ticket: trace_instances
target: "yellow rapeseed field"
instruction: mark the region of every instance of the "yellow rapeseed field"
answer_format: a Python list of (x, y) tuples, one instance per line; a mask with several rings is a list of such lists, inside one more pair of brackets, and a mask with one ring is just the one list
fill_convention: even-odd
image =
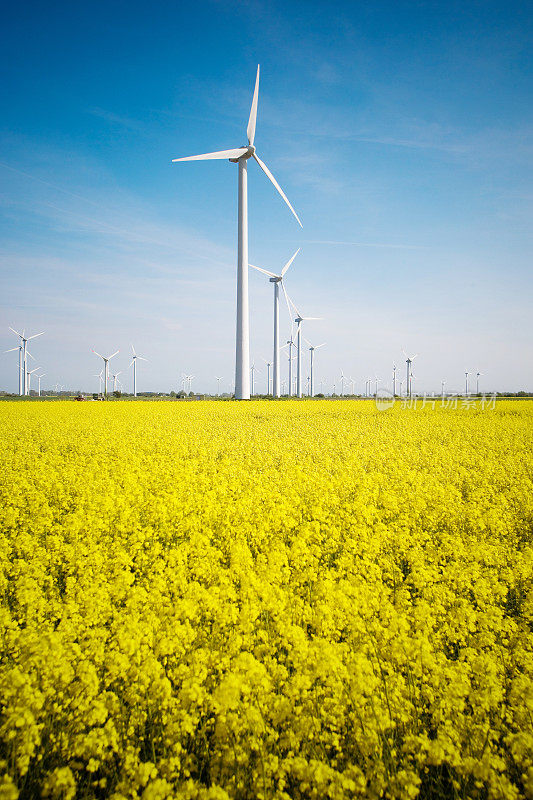
[(71, 798), (240, 800), (330, 798), (533, 798), (533, 507), (532, 476), (533, 402), (498, 401), (495, 408), (376, 409), (371, 401), (239, 402), (0, 403), (0, 550), (0, 798)]

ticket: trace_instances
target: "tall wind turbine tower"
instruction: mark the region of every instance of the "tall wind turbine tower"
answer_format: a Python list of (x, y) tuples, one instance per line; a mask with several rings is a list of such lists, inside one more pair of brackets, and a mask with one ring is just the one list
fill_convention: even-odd
[[(27, 342), (44, 334), (44, 332), (39, 333), (29, 337), (25, 337), (25, 331), (23, 330), (22, 334), (19, 333), (11, 327), (8, 328), (19, 337), (20, 337), (21, 359), (19, 357), (19, 394), (27, 395), (29, 391), (28, 385), (27, 368), (27, 355), (29, 355), (27, 348)], [(20, 369), (22, 372), (22, 383), (20, 379)]]
[(407, 354), (404, 350), (403, 352), (406, 357), (406, 363), (407, 367), (406, 372), (406, 396), (410, 398), (412, 393), (412, 372), (411, 367), (412, 363), (418, 354), (412, 357), (407, 356)]
[(113, 354), (108, 357), (104, 357), (98, 353), (93, 349), (92, 352), (99, 357), (103, 359), (104, 363), (104, 369), (103, 367), (104, 375), (104, 395), (107, 400), (109, 374), (108, 363), (111, 359), (119, 353), (119, 350), (115, 351)]
[[(300, 247), (284, 266), (279, 275), (251, 264), (249, 266), (261, 272), (269, 277), (269, 281), (274, 284), (274, 333), (273, 356), (273, 394), (275, 398), (280, 398), (280, 356), (279, 333), (279, 292), (280, 284), (284, 290), (283, 281), (284, 276), (301, 249)], [(289, 315), (291, 312), (289, 305)]]
[(135, 398), (137, 395), (137, 382), (136, 378), (137, 366), (137, 359), (147, 361), (147, 359), (136, 354), (134, 347), (131, 344), (132, 350), (132, 360), (129, 366), (131, 367), (133, 364), (133, 393)]
[(323, 343), (317, 346), (313, 346), (310, 341), (306, 339), (306, 341), (309, 345), (310, 357), (310, 379), (309, 394), (312, 398), (314, 395), (314, 354), (315, 350), (325, 346), (326, 343)]
[(247, 161), (253, 158), (277, 190), (301, 226), (301, 222), (285, 194), (266, 165), (257, 155), (254, 144), (257, 115), (260, 67), (258, 66), (250, 114), (247, 129), (248, 145), (231, 150), (220, 151), (183, 158), (173, 159), (173, 162), (221, 159), (228, 159), (232, 162), (238, 164), (238, 249), (237, 272), (237, 310), (236, 335), (235, 399), (250, 399), (249, 316), (248, 269), (248, 208), (247, 185)]

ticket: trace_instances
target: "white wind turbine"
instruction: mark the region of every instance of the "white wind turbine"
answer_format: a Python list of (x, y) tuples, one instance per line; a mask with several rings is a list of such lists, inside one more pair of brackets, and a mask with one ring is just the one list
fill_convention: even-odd
[(253, 360), (250, 371), (251, 375), (251, 396), (255, 396), (255, 374), (256, 372), (260, 374), (260, 370), (259, 370), (255, 367), (255, 363)]
[(30, 394), (31, 386), (31, 375), (41, 368), (42, 367), (37, 367), (32, 370), (28, 370), (26, 374), (27, 376), (27, 389), (26, 394), (28, 395)]
[(172, 162), (223, 159), (228, 159), (238, 165), (238, 238), (237, 287), (236, 359), (235, 380), (235, 399), (250, 399), (249, 316), (248, 277), (248, 211), (247, 188), (247, 162), (251, 157), (255, 160), (279, 193), (301, 226), (301, 222), (285, 194), (268, 168), (257, 155), (254, 144), (258, 103), (259, 78), (260, 70), (258, 66), (250, 114), (247, 129), (248, 145), (234, 149), (175, 159)]
[(410, 398), (412, 391), (412, 380), (411, 382), (412, 376), (411, 365), (414, 360), (418, 355), (418, 354), (412, 357), (407, 356), (407, 354), (404, 350), (403, 352), (406, 357), (406, 366), (407, 364), (406, 373), (406, 396)]
[[(22, 343), (16, 347), (3, 351), (6, 353), (17, 351), (19, 352), (19, 369), (18, 367), (19, 375), (18, 381), (19, 383), (19, 395), (21, 396), (23, 393), (23, 370), (22, 366), (23, 362), (23, 347)], [(33, 358), (29, 352), (30, 351), (26, 351), (26, 354)]]
[(468, 383), (469, 372), (467, 371), (465, 371), (465, 395), (468, 396), (469, 392), (469, 381)]
[[(302, 343), (302, 321), (319, 320), (323, 318), (311, 317), (303, 317), (298, 310), (293, 302), (289, 297), (284, 287), (283, 288), (287, 301), (293, 308), (297, 315), (294, 321), (297, 323), (296, 339), (297, 355), (297, 380), (296, 391), (297, 397), (302, 398), (302, 371), (301, 367)], [(290, 342), (292, 344), (292, 334)]]
[(147, 362), (147, 359), (136, 354), (134, 347), (131, 344), (132, 350), (132, 360), (129, 366), (130, 368), (133, 364), (133, 394), (135, 398), (137, 395), (137, 389), (136, 374), (137, 368), (136, 363), (138, 358), (139, 359)]
[(270, 277), (268, 281), (274, 284), (274, 333), (273, 356), (273, 396), (279, 398), (280, 396), (280, 356), (279, 333), (279, 290), (280, 284), (283, 288), (283, 278), (286, 273), (299, 252), (300, 247), (284, 266), (279, 275), (251, 264), (248, 266)]
[(314, 395), (314, 351), (324, 346), (327, 343), (323, 343), (317, 346), (313, 346), (309, 340), (305, 339), (305, 340), (309, 346), (310, 356), (310, 367), (309, 394), (312, 398)]
[(217, 381), (217, 396), (221, 395), (220, 394), (220, 381), (222, 380), (222, 376), (219, 377), (215, 376)]
[(120, 351), (118, 350), (108, 357), (104, 357), (98, 353), (93, 349), (92, 352), (99, 357), (103, 359), (104, 363), (104, 369), (103, 367), (104, 377), (104, 395), (107, 399), (108, 384), (109, 372), (108, 367), (108, 363), (113, 357), (117, 355)]
[(98, 377), (99, 379), (99, 387), (98, 394), (100, 395), (102, 391), (103, 371), (102, 369), (99, 374), (94, 374), (94, 377)]
[(267, 369), (267, 391), (266, 393), (268, 397), (271, 393), (271, 385), (270, 376), (272, 364), (273, 363), (266, 360), (266, 359), (262, 358), (262, 359), (266, 365)]
[(120, 370), (119, 372), (112, 374), (113, 384), (113, 391), (116, 392), (118, 383), (119, 383), (118, 378), (119, 375), (123, 373)]
[(476, 394), (479, 395), (479, 377), (483, 375), (483, 373), (479, 372), (476, 372)]
[(38, 379), (38, 397), (41, 397), (41, 379), (46, 376), (46, 373), (44, 373), (36, 376)]
[(29, 391), (27, 380), (27, 342), (44, 334), (44, 332), (39, 333), (29, 337), (25, 337), (25, 330), (21, 334), (11, 327), (8, 328), (20, 338), (20, 346), (21, 350), (19, 356), (19, 395), (27, 395)]
[(344, 396), (345, 392), (344, 386), (346, 378), (345, 377), (343, 373), (343, 371), (341, 371), (341, 396)]

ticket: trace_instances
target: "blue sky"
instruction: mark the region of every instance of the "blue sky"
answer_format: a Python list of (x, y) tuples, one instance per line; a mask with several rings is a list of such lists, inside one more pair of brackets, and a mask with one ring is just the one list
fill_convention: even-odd
[[(249, 168), (250, 261), (268, 269), (279, 269), (298, 246), (302, 250), (287, 275), (287, 289), (303, 314), (325, 318), (308, 324), (307, 335), (314, 343), (328, 342), (317, 355), (317, 379), (339, 384), (340, 371), (354, 378), (359, 391), (371, 375), (390, 385), (393, 362), (403, 367), (402, 349), (417, 353), (415, 386), (421, 391), (463, 388), (465, 370), (483, 372), (483, 389), (533, 390), (531, 327), (532, 8), (526, 2), (281, 2), (125, 3), (112, 2), (12, 4), (4, 9), (1, 61), (0, 186), (1, 350), (17, 345), (7, 326), (45, 333), (30, 348), (52, 383), (92, 390), (100, 364), (90, 350), (122, 352), (115, 360), (128, 388), (130, 343), (150, 359), (139, 375), (139, 389), (179, 389), (181, 372), (194, 373), (197, 390), (214, 390), (220, 374), (224, 391), (232, 387), (234, 366), (237, 169), (227, 161), (171, 164), (171, 158), (243, 145), (257, 63), (262, 64), (256, 147), (290, 198), (305, 226), (301, 229), (256, 164)], [(250, 274), (252, 354), (265, 381), (263, 358), (271, 359), (271, 285), (259, 274)], [(17, 389), (16, 352), (0, 358), (0, 388)]]

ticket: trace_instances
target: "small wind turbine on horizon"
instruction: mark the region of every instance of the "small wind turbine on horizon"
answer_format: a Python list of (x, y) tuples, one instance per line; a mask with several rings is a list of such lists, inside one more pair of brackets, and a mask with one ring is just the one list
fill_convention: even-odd
[(407, 364), (406, 373), (406, 394), (410, 399), (412, 392), (412, 378), (411, 365), (414, 360), (418, 355), (417, 354), (412, 357), (407, 356), (407, 354), (404, 350), (403, 352), (406, 357), (406, 366)]
[(219, 377), (215, 376), (217, 381), (217, 396), (221, 395), (220, 394), (220, 381), (222, 380), (222, 376)]
[(465, 396), (468, 396), (469, 392), (469, 385), (468, 381), (469, 373), (468, 371), (465, 371)]
[(251, 264), (248, 266), (270, 277), (268, 281), (274, 284), (274, 331), (273, 354), (273, 393), (274, 397), (280, 398), (280, 356), (279, 333), (279, 290), (280, 284), (284, 290), (283, 280), (284, 276), (300, 251), (300, 247), (284, 266), (279, 275)]
[(38, 379), (38, 397), (41, 397), (41, 379), (45, 377), (47, 373), (43, 373), (36, 376)]
[(260, 67), (258, 66), (250, 114), (247, 129), (248, 146), (233, 149), (174, 159), (173, 162), (221, 159), (227, 159), (238, 164), (238, 247), (237, 270), (237, 311), (236, 336), (235, 399), (250, 399), (250, 364), (249, 341), (248, 238), (247, 162), (252, 157), (274, 186), (302, 228), (302, 223), (280, 186), (264, 162), (257, 156), (254, 144), (257, 116)]
[(129, 366), (130, 368), (133, 364), (133, 396), (136, 397), (137, 395), (137, 378), (136, 374), (137, 370), (137, 359), (144, 361), (148, 360), (144, 357), (137, 355), (132, 343), (132, 360)]
[(118, 377), (121, 373), (122, 375), (122, 371), (119, 371), (111, 376), (113, 380), (113, 391), (115, 392), (117, 391), (117, 387)]
[[(20, 346), (21, 350), (19, 354), (19, 395), (27, 395), (29, 391), (27, 380), (27, 355), (29, 355), (27, 348), (27, 342), (44, 334), (43, 332), (33, 335), (29, 337), (25, 337), (25, 329), (21, 334), (10, 326), (8, 328), (20, 338)], [(21, 371), (23, 380), (21, 382)], [(12, 348), (12, 350), (16, 350), (18, 348)]]
[(310, 356), (310, 379), (309, 394), (312, 398), (314, 395), (314, 351), (324, 346), (327, 343), (323, 343), (317, 346), (313, 346), (309, 340), (305, 338), (305, 340), (309, 346)]
[(36, 367), (32, 370), (28, 370), (26, 374), (27, 376), (27, 390), (26, 394), (30, 396), (31, 388), (31, 377), (33, 373), (38, 372), (36, 371), (42, 368), (40, 367)]
[(479, 377), (484, 375), (482, 373), (478, 371), (477, 373), (476, 371), (476, 394), (479, 395)]
[(109, 375), (108, 364), (111, 359), (117, 355), (120, 351), (118, 350), (108, 357), (104, 357), (93, 349), (92, 352), (99, 357), (103, 359), (104, 363), (104, 369), (103, 367), (104, 375), (104, 395), (107, 399), (108, 387), (108, 381)]
[[(296, 336), (297, 358), (297, 377), (296, 394), (298, 398), (302, 398), (302, 369), (301, 365), (302, 347), (302, 321), (319, 320), (323, 318), (311, 317), (303, 317), (300, 313), (297, 308), (284, 289), (285, 294), (287, 301), (294, 310), (297, 315), (294, 321), (297, 325)], [(291, 343), (292, 341), (292, 334), (291, 336)]]

